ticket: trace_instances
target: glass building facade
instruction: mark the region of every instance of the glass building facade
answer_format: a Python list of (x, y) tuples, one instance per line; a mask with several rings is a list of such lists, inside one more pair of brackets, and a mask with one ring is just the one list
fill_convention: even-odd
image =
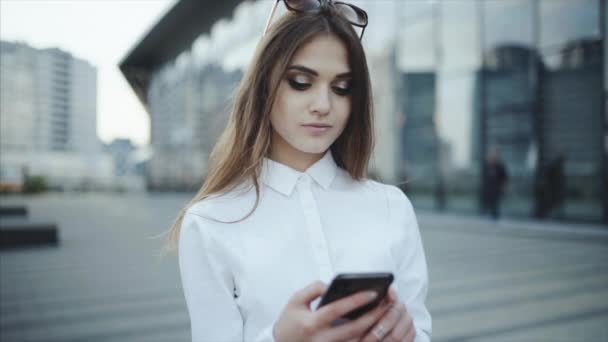
[(605, 221), (606, 191), (606, 55), (604, 3), (599, 0), (525, 0), (491, 1), (456, 0), (429, 2), (402, 2), (400, 14), (402, 25), (397, 43), (400, 54), (401, 134), (400, 175), (405, 181), (403, 187), (417, 206), (453, 211), (477, 213), (482, 209), (481, 200), (484, 156), (496, 152), (505, 163), (509, 176), (503, 202), (503, 214), (513, 217), (544, 217), (581, 221)]
[[(403, 189), (416, 207), (474, 214), (481, 213), (485, 158), (490, 154), (497, 154), (505, 164), (509, 177), (502, 204), (502, 216), (544, 218), (608, 223), (608, 116), (606, 112), (607, 88), (606, 0), (447, 0), (443, 1), (409, 0), (352, 0), (368, 12), (370, 22), (363, 40), (371, 73), (376, 113), (376, 147), (370, 168), (372, 174)], [(273, 1), (247, 1), (236, 6), (233, 17), (219, 20), (209, 32), (201, 34), (188, 50), (153, 74), (147, 96), (152, 124), (151, 145), (156, 152), (157, 163), (149, 167), (155, 189), (193, 187), (205, 170), (185, 170), (194, 167), (175, 158), (177, 150), (185, 146), (203, 156), (207, 155), (219, 130), (217, 122), (225, 122), (225, 114), (217, 104), (224, 102), (247, 66), (262, 32)], [(280, 5), (278, 15), (286, 10)], [(196, 165), (206, 165), (203, 159)]]

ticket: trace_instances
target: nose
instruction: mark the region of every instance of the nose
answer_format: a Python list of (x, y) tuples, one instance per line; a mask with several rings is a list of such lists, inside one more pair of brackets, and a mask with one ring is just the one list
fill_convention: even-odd
[(329, 87), (319, 87), (318, 91), (314, 93), (314, 97), (310, 106), (310, 112), (320, 115), (326, 115), (330, 112), (331, 106), (330, 90)]

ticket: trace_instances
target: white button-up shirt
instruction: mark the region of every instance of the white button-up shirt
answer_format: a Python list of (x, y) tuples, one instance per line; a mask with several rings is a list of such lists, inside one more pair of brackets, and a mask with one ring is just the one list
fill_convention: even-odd
[(273, 325), (290, 297), (296, 292), (316, 280), (320, 280), (328, 284), (336, 274), (348, 272), (393, 272), (395, 277), (394, 287), (413, 318), (417, 333), (416, 342), (431, 340), (431, 317), (425, 305), (428, 286), (427, 266), (416, 218), (410, 202), (399, 188), (368, 180), (355, 182), (347, 172), (337, 166), (329, 151), (324, 157), (302, 173), (275, 161), (265, 158), (261, 176), (261, 188), (259, 205), (250, 217), (238, 223), (221, 223), (240, 220), (248, 214), (255, 204), (255, 190), (242, 186), (225, 194), (212, 196), (192, 206), (187, 212), (182, 223), (179, 244), (179, 264), (185, 297), (190, 316), (193, 341), (272, 341)]

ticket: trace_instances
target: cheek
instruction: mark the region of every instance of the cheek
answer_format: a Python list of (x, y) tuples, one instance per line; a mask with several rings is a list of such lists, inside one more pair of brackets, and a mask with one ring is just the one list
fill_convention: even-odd
[(293, 124), (296, 118), (296, 113), (301, 111), (303, 99), (301, 95), (293, 91), (282, 82), (278, 90), (275, 102), (274, 102), (271, 113), (271, 124), (286, 128)]
[(352, 108), (351, 99), (349, 98), (340, 98), (336, 103), (335, 110), (336, 116), (340, 122), (340, 124), (344, 127), (348, 121), (349, 118), (351, 114)]
[(270, 115), (270, 122), (272, 127), (274, 131), (280, 132), (282, 133), (285, 129), (285, 120), (279, 105), (275, 105), (272, 110), (272, 111)]

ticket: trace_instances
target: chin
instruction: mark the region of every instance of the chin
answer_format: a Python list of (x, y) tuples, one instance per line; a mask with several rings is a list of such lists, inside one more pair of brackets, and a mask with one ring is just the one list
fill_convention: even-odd
[(296, 148), (302, 152), (310, 154), (321, 154), (325, 152), (330, 146), (330, 144), (324, 144), (326, 143), (318, 144), (302, 144)]

